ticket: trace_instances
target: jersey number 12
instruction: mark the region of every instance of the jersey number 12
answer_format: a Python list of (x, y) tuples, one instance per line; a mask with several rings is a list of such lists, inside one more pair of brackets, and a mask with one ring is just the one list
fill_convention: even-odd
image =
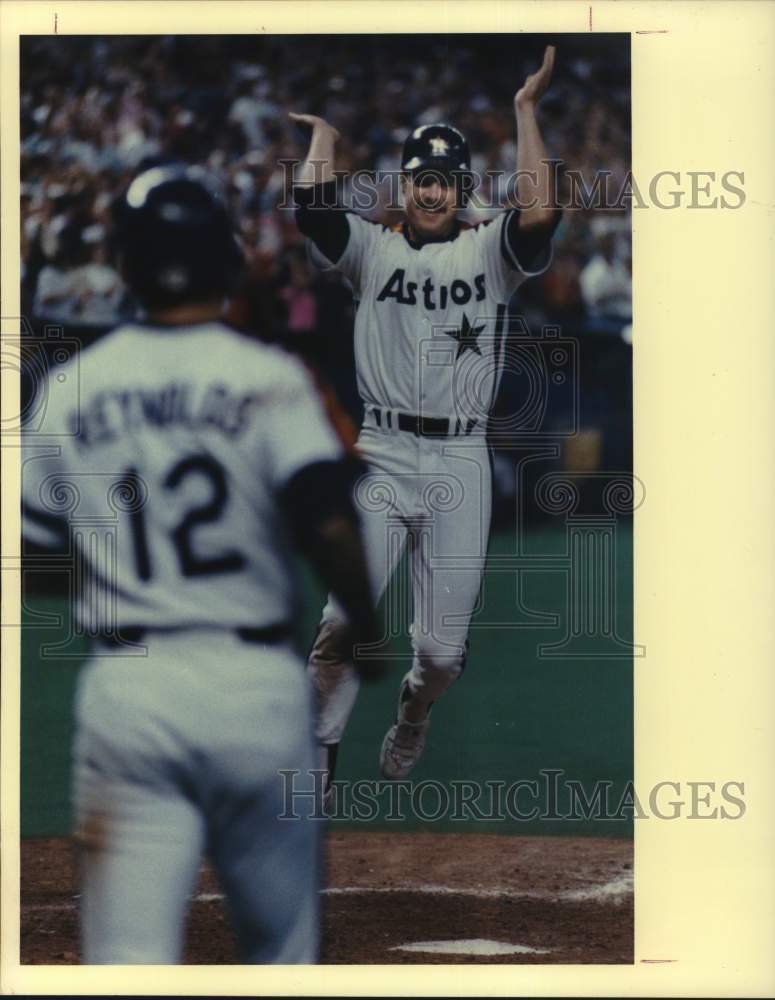
[[(204, 476), (211, 488), (210, 496), (207, 501), (188, 510), (170, 534), (176, 552), (181, 574), (187, 578), (240, 571), (246, 563), (243, 554), (233, 549), (205, 557), (196, 553), (193, 538), (196, 527), (218, 521), (228, 500), (226, 475), (222, 466), (211, 455), (199, 454), (182, 459), (171, 468), (163, 480), (164, 489), (175, 492), (190, 475)], [(147, 583), (153, 576), (146, 526), (145, 505), (139, 505), (129, 512), (135, 566), (139, 578)], [(136, 469), (130, 467), (125, 474), (125, 481), (137, 484), (139, 475)]]

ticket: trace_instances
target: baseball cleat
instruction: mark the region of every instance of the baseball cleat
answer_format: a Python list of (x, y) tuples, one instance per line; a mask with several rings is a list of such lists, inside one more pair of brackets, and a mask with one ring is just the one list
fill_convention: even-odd
[(400, 688), (398, 708), (396, 721), (387, 732), (383, 741), (380, 754), (380, 771), (387, 780), (398, 780), (406, 777), (420, 758), (424, 749), (426, 734), (430, 724), (429, 717), (418, 723), (407, 722), (403, 717), (402, 706), (408, 695), (408, 674), (403, 680)]

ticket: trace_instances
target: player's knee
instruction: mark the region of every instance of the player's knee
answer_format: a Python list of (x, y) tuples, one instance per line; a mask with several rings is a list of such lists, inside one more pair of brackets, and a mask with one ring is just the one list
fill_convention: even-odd
[(433, 678), (446, 685), (450, 684), (460, 676), (464, 666), (466, 651), (465, 643), (458, 644), (447, 642), (443, 642), (431, 636), (423, 636), (412, 641), (416, 660), (427, 682)]

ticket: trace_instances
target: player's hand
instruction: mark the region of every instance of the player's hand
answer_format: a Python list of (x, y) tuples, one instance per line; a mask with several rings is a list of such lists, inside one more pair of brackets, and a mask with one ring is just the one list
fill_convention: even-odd
[(328, 132), (335, 141), (339, 139), (340, 135), (339, 131), (319, 116), (289, 112), (287, 117), (296, 122), (308, 125), (313, 128), (313, 132)]
[(515, 110), (537, 104), (548, 88), (553, 70), (556, 50), (554, 46), (546, 46), (543, 62), (537, 72), (528, 76), (523, 85), (516, 94), (514, 100)]

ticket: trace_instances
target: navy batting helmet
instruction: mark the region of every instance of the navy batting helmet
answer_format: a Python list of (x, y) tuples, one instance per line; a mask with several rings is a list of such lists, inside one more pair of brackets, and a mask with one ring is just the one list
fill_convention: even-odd
[(429, 169), (447, 173), (467, 172), (470, 168), (470, 156), (468, 144), (463, 135), (454, 127), (440, 123), (420, 126), (412, 131), (405, 141), (402, 158), (402, 170), (413, 173), (422, 170)]
[(204, 301), (226, 295), (233, 287), (243, 266), (243, 254), (234, 235), (226, 208), (197, 168), (176, 165), (155, 167), (138, 175), (113, 207), (114, 240), (122, 273), (130, 289), (144, 307), (158, 309), (190, 301)]
[(458, 182), (461, 204), (465, 207), (473, 182), (470, 170), (470, 154), (467, 141), (460, 131), (450, 125), (439, 123), (416, 127), (409, 135), (404, 144), (401, 165), (403, 171), (412, 174), (425, 172), (454, 177)]

